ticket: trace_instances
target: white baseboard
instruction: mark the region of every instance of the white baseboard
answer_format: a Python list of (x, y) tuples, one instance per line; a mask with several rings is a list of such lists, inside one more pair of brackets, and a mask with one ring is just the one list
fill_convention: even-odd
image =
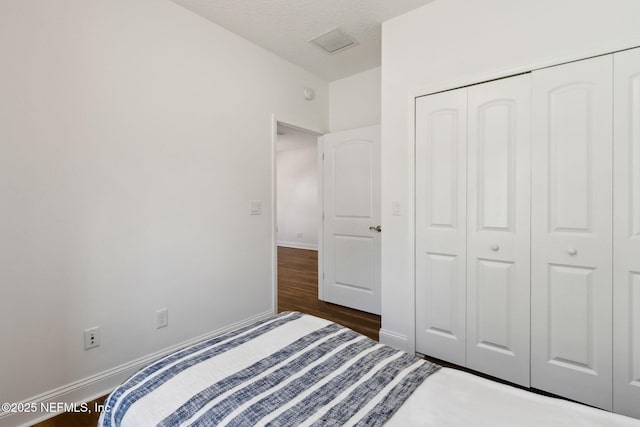
[(379, 341), (383, 344), (399, 349), (408, 353), (409, 345), (407, 336), (391, 331), (383, 329), (380, 329), (379, 334)]
[[(274, 315), (274, 311), (270, 310), (244, 320), (235, 323), (142, 357), (94, 375), (27, 399), (20, 403), (35, 404), (39, 409), (42, 404), (63, 402), (69, 404), (87, 402), (107, 394), (138, 370), (149, 363), (179, 349), (222, 334), (232, 330), (246, 326), (257, 321), (263, 320)], [(13, 413), (0, 411), (0, 427), (27, 427), (58, 415), (58, 413), (28, 412)]]
[(311, 250), (318, 250), (318, 245), (316, 244), (300, 243), (294, 242), (278, 241), (277, 246), (281, 246), (291, 248), (293, 248)]

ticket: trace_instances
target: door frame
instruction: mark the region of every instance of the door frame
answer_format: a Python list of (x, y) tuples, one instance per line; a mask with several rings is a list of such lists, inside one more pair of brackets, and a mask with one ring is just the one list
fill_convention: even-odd
[(317, 137), (318, 192), (318, 196), (319, 208), (317, 214), (319, 219), (318, 242), (318, 299), (323, 295), (322, 265), (323, 243), (323, 223), (322, 219), (323, 211), (322, 186), (323, 178), (322, 172), (323, 132), (296, 125), (289, 121), (280, 119), (274, 112), (271, 117), (271, 214), (272, 218), (271, 229), (271, 251), (272, 275), (271, 280), (273, 313), (277, 315), (278, 307), (278, 271), (277, 267), (278, 263), (277, 250), (278, 245), (277, 232), (277, 153), (277, 126), (281, 125), (297, 131), (303, 132)]

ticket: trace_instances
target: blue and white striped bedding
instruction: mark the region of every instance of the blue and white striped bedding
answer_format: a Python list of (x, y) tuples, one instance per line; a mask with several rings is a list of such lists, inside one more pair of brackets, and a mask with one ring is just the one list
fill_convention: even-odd
[(340, 325), (301, 313), (289, 312), (180, 350), (157, 361), (132, 376), (109, 396), (99, 423), (101, 427), (132, 426), (242, 426), (261, 425), (284, 426), (379, 426), (389, 419), (408, 397), (438, 366), (376, 342)]

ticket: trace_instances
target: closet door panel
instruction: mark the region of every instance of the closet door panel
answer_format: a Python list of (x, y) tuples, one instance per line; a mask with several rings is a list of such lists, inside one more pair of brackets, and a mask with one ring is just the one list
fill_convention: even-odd
[(468, 206), (467, 239), (467, 367), (526, 386), (529, 386), (530, 239), (530, 75), (523, 75), (469, 87), (468, 92), (468, 159), (467, 202)]
[(614, 411), (640, 419), (640, 49), (634, 49), (614, 55), (614, 185)]
[(466, 88), (423, 97), (416, 100), (416, 351), (461, 365), (465, 365), (465, 319), (466, 301), (465, 297), (466, 253)]
[(612, 56), (608, 55), (532, 72), (533, 119), (532, 180), (532, 241), (531, 386), (606, 409), (612, 409), (612, 109)]

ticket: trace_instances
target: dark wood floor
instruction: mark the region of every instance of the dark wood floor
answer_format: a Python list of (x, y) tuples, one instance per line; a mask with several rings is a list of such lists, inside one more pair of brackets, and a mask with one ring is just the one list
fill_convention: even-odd
[[(325, 318), (355, 330), (377, 341), (380, 327), (380, 316), (375, 315), (324, 302), (318, 300), (318, 259), (316, 251), (278, 247), (278, 312), (287, 311), (298, 311)], [(35, 425), (34, 427), (96, 427), (99, 416), (98, 412), (89, 414), (75, 413), (65, 413)], [(105, 396), (89, 403), (89, 408), (94, 408), (94, 403), (102, 404), (107, 396)]]
[(380, 316), (328, 303), (318, 300), (318, 262), (317, 251), (278, 247), (278, 312), (287, 311), (298, 311), (324, 318), (348, 327), (378, 341), (378, 335), (381, 324)]
[(96, 427), (98, 423), (98, 420), (100, 413), (92, 410), (98, 405), (102, 405), (107, 396), (104, 396), (88, 403), (88, 408), (92, 411), (91, 413), (71, 413), (69, 412), (63, 413), (57, 416), (34, 425), (33, 427)]

